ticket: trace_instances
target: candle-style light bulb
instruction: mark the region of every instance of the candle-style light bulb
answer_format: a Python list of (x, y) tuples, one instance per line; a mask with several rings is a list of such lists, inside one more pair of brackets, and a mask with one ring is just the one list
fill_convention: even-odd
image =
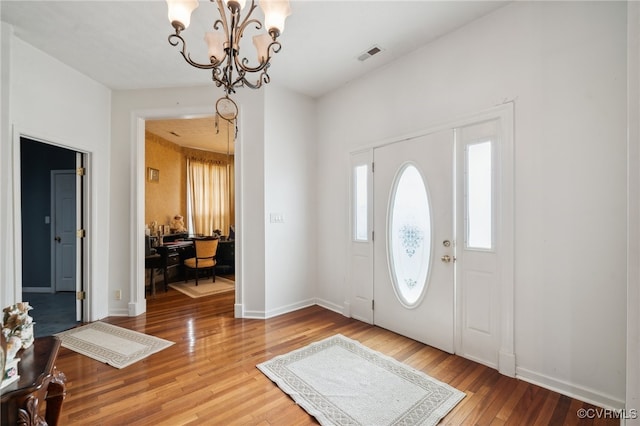
[(168, 18), (171, 24), (176, 30), (181, 31), (189, 27), (191, 14), (198, 6), (198, 0), (166, 0), (168, 7)]
[(259, 4), (264, 13), (265, 17), (264, 27), (275, 38), (283, 33), (285, 24), (286, 17), (291, 14), (291, 9), (288, 0), (260, 0)]

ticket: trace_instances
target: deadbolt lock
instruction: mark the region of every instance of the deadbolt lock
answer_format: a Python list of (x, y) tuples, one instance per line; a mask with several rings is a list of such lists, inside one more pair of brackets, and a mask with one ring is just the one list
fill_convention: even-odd
[(444, 240), (443, 242), (443, 246), (446, 247), (450, 247), (451, 245), (451, 241), (449, 240)]

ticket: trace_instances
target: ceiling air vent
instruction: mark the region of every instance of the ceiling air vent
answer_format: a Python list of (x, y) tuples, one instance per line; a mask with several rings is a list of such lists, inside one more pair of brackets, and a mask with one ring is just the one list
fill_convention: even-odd
[(364, 61), (377, 54), (383, 51), (382, 50), (379, 46), (374, 46), (369, 49), (358, 56), (358, 60), (360, 61)]

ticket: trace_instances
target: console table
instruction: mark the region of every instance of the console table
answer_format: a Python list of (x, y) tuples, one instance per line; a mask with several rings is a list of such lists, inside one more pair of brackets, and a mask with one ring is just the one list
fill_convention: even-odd
[[(193, 242), (194, 238), (183, 240), (179, 239), (175, 240), (166, 241), (166, 236), (163, 244), (153, 247), (155, 254), (150, 250), (146, 253), (145, 260), (145, 269), (150, 270), (149, 285), (151, 295), (155, 296), (156, 291), (155, 284), (155, 271), (159, 270), (163, 273), (165, 291), (168, 291), (168, 286), (169, 282), (175, 281), (177, 277), (184, 278), (182, 267), (185, 259), (196, 256)], [(235, 272), (235, 244), (234, 240), (220, 240), (217, 251), (216, 273), (227, 274)], [(151, 248), (148, 236), (146, 242), (147, 248)]]
[[(24, 425), (53, 426), (57, 425), (59, 416), (66, 391), (64, 374), (56, 369), (55, 363), (60, 346), (60, 340), (52, 335), (35, 339), (33, 345), (26, 349), (22, 350), (17, 354), (20, 359), (18, 367), (20, 377), (18, 381), (9, 385), (1, 391), (1, 425)], [(44, 410), (44, 417), (41, 416)]]
[[(170, 272), (181, 267), (185, 258), (193, 256), (194, 250), (192, 240), (183, 241), (166, 242), (162, 245), (155, 248), (160, 258), (152, 259), (152, 256), (145, 258), (146, 268), (151, 269), (151, 276), (150, 283), (152, 294), (155, 294), (155, 282), (153, 276), (154, 267), (163, 271), (165, 291), (168, 291), (168, 284), (170, 280)], [(181, 275), (179, 272), (174, 275)]]

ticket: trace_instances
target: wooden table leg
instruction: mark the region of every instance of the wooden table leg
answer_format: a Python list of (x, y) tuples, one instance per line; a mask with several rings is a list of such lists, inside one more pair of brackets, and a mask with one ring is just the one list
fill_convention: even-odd
[(65, 375), (57, 370), (54, 370), (53, 379), (49, 384), (47, 390), (47, 394), (45, 398), (46, 404), (46, 409), (45, 418), (48, 426), (57, 426), (60, 413), (63, 401), (66, 395), (66, 384), (65, 386), (66, 379)]
[(155, 270), (156, 269), (152, 268), (150, 270), (150, 278), (149, 282), (150, 288), (150, 293), (153, 295), (151, 296), (155, 296)]
[(169, 291), (168, 290), (168, 269), (165, 265), (164, 270), (164, 280), (165, 292)]

